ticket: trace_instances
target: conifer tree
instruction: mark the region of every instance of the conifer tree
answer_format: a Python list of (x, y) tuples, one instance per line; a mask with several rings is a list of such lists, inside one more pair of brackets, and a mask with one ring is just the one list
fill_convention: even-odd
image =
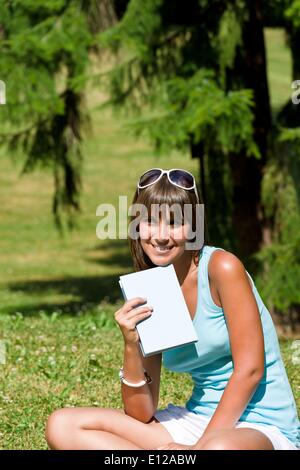
[(293, 59), (293, 80), (300, 79), (298, 44), (300, 27), (300, 0), (227, 0), (192, 0), (187, 3), (168, 0), (130, 0), (122, 13), (120, 21), (103, 35), (102, 43), (117, 53), (117, 63), (109, 75), (111, 105), (134, 114), (133, 125), (138, 133), (147, 133), (157, 148), (168, 150), (174, 147), (190, 151), (190, 157), (199, 159), (199, 183), (206, 206), (210, 234), (213, 242), (238, 252), (250, 270), (261, 268), (262, 278), (261, 288), (272, 310), (284, 311), (292, 322), (299, 323), (300, 299), (298, 286), (300, 282), (299, 236), (300, 232), (299, 211), (299, 143), (300, 107), (291, 106), (291, 99), (279, 114), (271, 113), (269, 90), (267, 76), (265, 42), (263, 28), (267, 25), (281, 26), (286, 29)]
[(53, 171), (55, 187), (53, 210), (57, 226), (62, 228), (62, 216), (66, 211), (68, 224), (72, 227), (74, 215), (80, 208), (79, 200), (81, 184), (81, 171), (82, 155), (80, 146), (83, 122), (86, 116), (82, 104), (84, 96), (82, 78), (85, 74), (89, 64), (91, 51), (97, 50), (97, 32), (113, 23), (115, 17), (111, 2), (106, 0), (12, 0), (2, 0), (0, 4), (0, 79), (6, 83), (7, 104), (0, 107), (0, 143), (8, 145), (15, 152), (21, 148), (26, 158), (23, 169), (25, 173), (39, 166), (49, 166)]
[[(215, 243), (222, 243), (225, 247), (238, 248), (242, 256), (248, 256), (256, 252), (262, 240), (262, 212), (260, 206), (260, 187), (266, 152), (266, 141), (270, 126), (270, 107), (267, 86), (262, 23), (258, 21), (260, 1), (255, 1), (256, 9), (250, 3), (239, 0), (193, 0), (187, 3), (164, 0), (131, 0), (120, 22), (102, 35), (104, 43), (118, 53), (118, 63), (110, 75), (111, 103), (124, 109), (128, 106), (139, 113), (135, 123), (136, 132), (147, 132), (157, 147), (167, 150), (175, 147), (190, 151), (191, 157), (199, 159), (199, 183), (205, 201), (210, 231)], [(257, 99), (264, 108), (264, 114), (257, 105)], [(247, 67), (244, 59), (246, 55), (250, 61)], [(248, 192), (252, 181), (253, 189)], [(120, 57), (127, 57), (121, 62)]]

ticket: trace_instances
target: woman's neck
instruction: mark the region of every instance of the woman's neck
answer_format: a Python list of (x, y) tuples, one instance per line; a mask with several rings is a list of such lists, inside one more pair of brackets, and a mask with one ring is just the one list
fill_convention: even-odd
[(194, 261), (194, 259), (191, 251), (185, 251), (181, 258), (177, 260), (173, 263), (179, 283), (180, 283), (181, 286), (189, 276), (195, 269), (197, 267)]

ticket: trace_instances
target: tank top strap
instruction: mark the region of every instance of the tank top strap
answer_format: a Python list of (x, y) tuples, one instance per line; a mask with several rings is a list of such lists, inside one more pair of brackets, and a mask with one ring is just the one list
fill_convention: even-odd
[(204, 245), (200, 258), (199, 263), (198, 282), (201, 289), (198, 288), (198, 292), (201, 292), (203, 299), (209, 307), (215, 310), (222, 310), (222, 308), (215, 304), (212, 297), (210, 287), (209, 280), (208, 267), (209, 261), (211, 256), (214, 251), (219, 250), (226, 251), (222, 248), (216, 247), (214, 246)]

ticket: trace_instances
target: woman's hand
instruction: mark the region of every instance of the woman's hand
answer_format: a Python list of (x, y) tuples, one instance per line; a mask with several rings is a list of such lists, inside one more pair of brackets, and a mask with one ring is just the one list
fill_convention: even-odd
[(167, 444), (159, 447), (155, 450), (195, 450), (194, 446), (187, 445), (183, 445), (175, 442), (171, 442)]
[(142, 320), (148, 317), (152, 314), (153, 308), (149, 306), (145, 306), (137, 307), (139, 305), (144, 304), (147, 300), (140, 297), (136, 297), (125, 302), (123, 306), (115, 313), (115, 319), (119, 326), (123, 335), (124, 340), (126, 344), (138, 343), (139, 337), (138, 333), (136, 329), (136, 324)]

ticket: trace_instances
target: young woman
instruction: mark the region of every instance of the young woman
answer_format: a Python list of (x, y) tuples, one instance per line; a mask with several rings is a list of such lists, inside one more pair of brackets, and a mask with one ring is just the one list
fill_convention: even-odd
[[(173, 263), (193, 322), (199, 338), (197, 343), (172, 349), (148, 358), (142, 357), (136, 323), (151, 316), (151, 308), (140, 298), (129, 299), (116, 313), (115, 317), (124, 337), (124, 361), (121, 376), (121, 386), (124, 409), (82, 408), (67, 408), (55, 411), (47, 421), (46, 440), (52, 449), (193, 449), (206, 450), (215, 449), (270, 450), (284, 449), (297, 450), (299, 443), (299, 422), (295, 402), (282, 359), (275, 328), (270, 315), (242, 262), (232, 253), (204, 243), (200, 250), (186, 249), (188, 237), (187, 223), (173, 223), (171, 213), (154, 219), (150, 216), (152, 204), (165, 204), (169, 207), (176, 202), (183, 209), (185, 204), (193, 204), (193, 228), (195, 212), (199, 199), (194, 178), (190, 173), (180, 169), (168, 170), (152, 169), (141, 175), (133, 201), (144, 205), (148, 210), (148, 216), (141, 219), (138, 226), (140, 237), (130, 240), (135, 271)], [(194, 383), (192, 395), (184, 407), (170, 403), (166, 409), (158, 410), (161, 366), (162, 360), (165, 367), (173, 371), (190, 373)]]

